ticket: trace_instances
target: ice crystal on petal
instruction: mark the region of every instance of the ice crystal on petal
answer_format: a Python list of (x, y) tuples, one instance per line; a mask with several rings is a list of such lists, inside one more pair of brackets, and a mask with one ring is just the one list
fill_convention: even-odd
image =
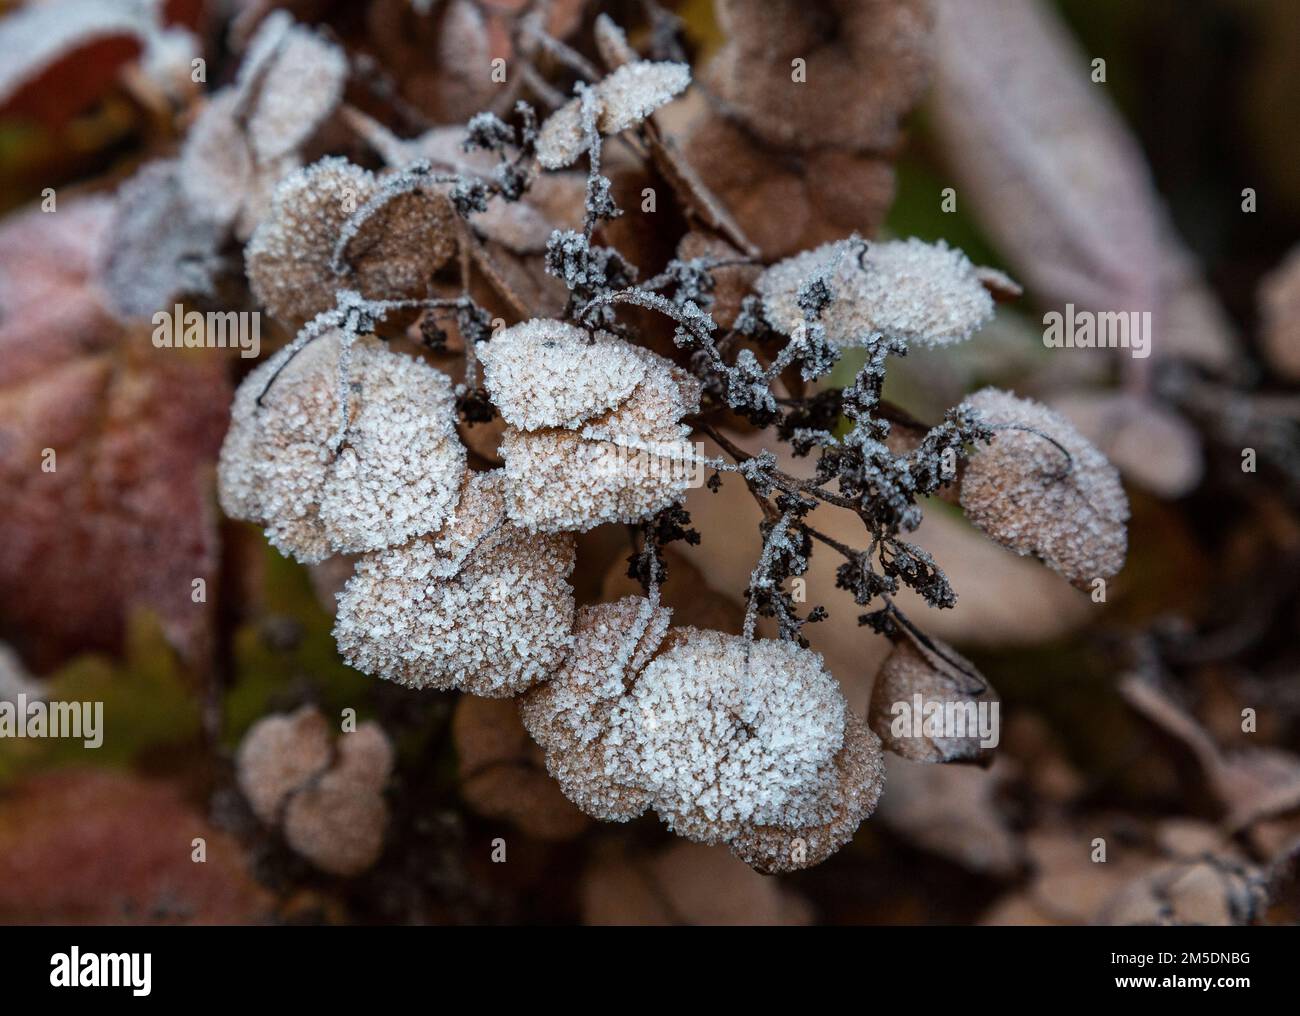
[(626, 689), (659, 646), (668, 630), (670, 612), (641, 597), (634, 596), (581, 609), (576, 618), (573, 647), (563, 667), (546, 682), (521, 700), (521, 716), (532, 737), (545, 749), (547, 768), (569, 798), (585, 812), (606, 821), (627, 821), (640, 815), (650, 803), (649, 793), (635, 784), (622, 762), (619, 739), (610, 739), (610, 717)]
[(505, 422), (526, 431), (550, 427), (576, 428), (584, 421), (624, 402), (645, 376), (648, 367), (632, 345), (611, 336), (593, 336), (584, 330), (556, 320), (536, 319), (503, 330), (477, 351), (484, 368), (484, 382)]
[(914, 239), (865, 244), (857, 239), (837, 241), (786, 259), (761, 274), (755, 286), (764, 299), (766, 317), (772, 326), (789, 334), (805, 322), (805, 312), (798, 299), (805, 286), (821, 277), (828, 284), (832, 298), (821, 319), (829, 340), (842, 347), (866, 345), (876, 335), (929, 345), (944, 345), (967, 339), (993, 317), (993, 301), (966, 255), (942, 242), (930, 244)]
[(387, 350), (375, 339), (362, 339), (353, 346), (349, 371), (351, 381), (350, 420), (344, 445), (334, 455), (329, 446), (337, 425), (342, 335), (331, 331), (305, 346), (295, 357), (285, 349), (249, 375), (237, 392), (230, 428), (219, 461), (219, 485), (222, 507), (229, 515), (265, 524), (272, 544), (303, 562), (319, 561), (332, 552), (358, 552), (392, 546), (439, 526), (455, 506), (466, 454), (455, 433), (454, 398), (447, 376), (422, 362)]
[(575, 562), (572, 535), (537, 536), (523, 533), (506, 520), (500, 490), (500, 474), (496, 472), (469, 476), (454, 515), (440, 530), (396, 547), (363, 557), (340, 597), (334, 636), (346, 661), (361, 671), (412, 687), (455, 688), (492, 698), (515, 695), (546, 679), (563, 660), (572, 640), (573, 594), (567, 580)]

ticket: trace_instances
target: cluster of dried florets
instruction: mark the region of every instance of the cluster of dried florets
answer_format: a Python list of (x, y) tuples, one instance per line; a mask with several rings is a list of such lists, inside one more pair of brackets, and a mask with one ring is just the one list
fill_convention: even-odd
[(250, 728), (239, 748), (236, 760), (238, 784), (261, 823), (281, 831), (290, 848), (322, 870), (337, 875), (355, 875), (373, 865), (382, 850), (389, 811), (382, 795), (393, 766), (393, 747), (381, 727), (368, 721), (334, 741), (325, 716), (313, 706), (303, 706), (292, 714), (266, 716)]
[[(260, 523), (279, 550), (307, 563), (335, 554), (361, 555), (338, 601), (335, 639), (351, 666), (408, 686), (522, 698), (522, 716), (565, 794), (589, 816), (622, 822), (651, 809), (683, 837), (727, 846), (764, 872), (816, 864), (849, 840), (882, 791), (882, 747), (926, 761), (978, 760), (987, 753), (970, 738), (899, 739), (888, 724), (889, 703), (913, 696), (992, 699), (996, 694), (965, 660), (905, 618), (892, 597), (908, 586), (939, 608), (956, 598), (937, 561), (903, 537), (921, 522), (921, 500), (955, 486), (970, 520), (1007, 548), (1036, 556), (1080, 586), (1111, 575), (1123, 564), (1127, 505), (1113, 468), (1055, 412), (987, 389), (928, 427), (881, 398), (888, 357), (966, 340), (993, 317), (994, 298), (1015, 295), (1016, 284), (941, 243), (864, 241), (856, 233), (763, 267), (739, 227), (660, 135), (653, 111), (688, 87), (689, 67), (675, 60), (641, 60), (613, 24), (601, 18), (595, 30), (607, 77), (555, 39), (547, 44), (580, 80), (556, 106), (543, 122), (521, 101), (508, 122), (491, 113), (405, 141), (354, 109), (344, 118), (390, 167), (378, 173), (330, 156), (281, 179), (244, 251), (253, 294), (298, 337), (243, 381), (219, 468), (223, 508), (232, 516)], [(851, 159), (888, 147), (925, 62), (911, 56), (926, 19), (894, 3), (887, 32), (851, 4), (830, 4), (856, 49), (811, 54), (834, 80), (891, 44), (910, 71), (840, 119), (743, 90), (747, 54), (784, 43), (740, 29), (713, 71), (726, 113), (774, 148), (798, 147), (797, 118)], [(681, 503), (700, 470), (737, 477), (763, 508), (763, 551), (753, 570), (742, 636), (671, 625), (659, 598), (667, 541), (699, 540)], [(859, 620), (895, 641), (867, 722), (854, 714), (801, 631), (827, 614), (821, 605), (801, 616), (785, 582), (804, 573), (818, 543), (843, 558), (837, 579), (864, 611)], [(601, 169), (604, 138), (620, 133), (664, 174), (712, 255), (673, 259), (649, 277), (599, 237), (622, 212)], [(236, 120), (260, 168), (296, 150), (267, 144), (256, 124), (273, 115), (295, 120), (295, 138), (327, 112), (318, 102), (299, 115), (276, 95), (281, 73), (328, 44), (283, 24), (264, 28), (231, 105), (254, 107)], [(575, 534), (609, 523), (637, 527), (631, 570), (647, 595), (574, 609)], [(301, 812), (334, 775), (318, 738), (296, 763), (310, 772), (240, 776), (260, 815), (272, 823), (289, 797), (286, 835), (303, 843)], [(757, 425), (815, 463), (808, 479), (783, 472), (773, 451), (748, 454), (722, 432), (730, 416)], [(464, 358), (457, 382), (425, 360), (387, 349), (416, 318), (425, 346)], [(865, 550), (849, 546), (808, 524), (818, 504), (854, 513), (863, 524)], [(463, 428), (500, 416), (504, 428), (495, 454), (466, 453)], [(751, 268), (747, 295), (732, 275), (725, 329), (712, 314), (724, 271)], [(853, 385), (834, 389), (821, 380), (848, 353), (862, 363)], [(281, 733), (269, 725), (245, 744), (241, 775)], [(666, 318), (673, 336), (652, 352), (644, 328), (648, 312)], [(705, 457), (690, 439), (710, 437), (727, 457)], [(585, 157), (589, 171), (577, 188), (564, 168)], [(760, 617), (775, 618), (777, 639), (755, 637)], [(796, 4), (780, 15), (806, 35)]]

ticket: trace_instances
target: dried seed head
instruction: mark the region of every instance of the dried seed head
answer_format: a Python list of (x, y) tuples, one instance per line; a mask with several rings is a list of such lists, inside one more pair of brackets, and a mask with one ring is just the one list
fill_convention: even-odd
[[(928, 0), (767, 0), (760, 8), (751, 0), (721, 0), (716, 4), (720, 24), (728, 41), (707, 71), (708, 80), (733, 116), (769, 144), (792, 149), (812, 149), (827, 146), (856, 150), (886, 151), (898, 141), (899, 121), (921, 95), (930, 77), (932, 17)], [(804, 81), (794, 80), (793, 60), (804, 60)]]
[(535, 321), (510, 329), (483, 347), (486, 384), (508, 422), (532, 427), (507, 426), (501, 441), (508, 511), (513, 522), (537, 532), (585, 531), (605, 522), (636, 522), (682, 499), (694, 473), (688, 429), (678, 421), (699, 407), (700, 383), (663, 357), (609, 336), (589, 341), (585, 332), (557, 322)]
[(468, 476), (453, 516), (436, 532), (362, 558), (340, 597), (334, 632), (343, 659), (361, 671), (416, 688), (459, 689), (487, 697), (511, 696), (543, 681), (562, 662), (572, 640), (573, 594), (567, 579), (574, 565), (574, 541), (569, 535), (537, 536), (521, 532), (505, 519), (499, 472)]
[(330, 765), (331, 759), (331, 741), (328, 721), (314, 706), (306, 705), (290, 714), (264, 717), (250, 727), (239, 747), (236, 757), (236, 773), (239, 786), (258, 818), (268, 826), (278, 825), (286, 798)]
[(1035, 556), (1076, 585), (1084, 588), (1096, 578), (1108, 578), (1121, 570), (1126, 552), (1126, 526), (1130, 508), (1116, 471), (1099, 451), (1062, 417), (1038, 403), (989, 387), (966, 399), (963, 406), (980, 414), (996, 431), (988, 446), (975, 449), (961, 478), (960, 503), (968, 518), (992, 539), (1019, 554)]
[(349, 422), (343, 445), (335, 455), (329, 446), (339, 422), (341, 335), (328, 331), (291, 358), (287, 346), (247, 377), (236, 394), (230, 428), (220, 455), (218, 476), (221, 505), (228, 515), (266, 525), (269, 540), (284, 553), (310, 564), (334, 553), (352, 553), (389, 547), (436, 528), (450, 515), (457, 498), (467, 456), (455, 433), (454, 396), (447, 376), (419, 360), (389, 351), (375, 339), (361, 339), (352, 347), (349, 374)]
[(880, 334), (926, 345), (945, 345), (967, 339), (994, 316), (993, 301), (966, 255), (942, 242), (930, 245), (914, 238), (904, 241), (874, 242), (864, 247), (856, 240), (837, 241), (792, 257), (769, 268), (757, 280), (756, 289), (764, 299), (765, 313), (772, 326), (790, 334), (805, 320), (798, 300), (800, 289), (811, 280), (825, 277), (834, 297), (822, 317), (828, 339), (842, 347), (862, 345)]
[[(277, 319), (299, 323), (335, 306), (337, 290), (348, 287), (371, 299), (398, 299), (424, 296), (430, 276), (454, 254), (455, 246), (451, 207), (444, 195), (428, 191), (387, 191), (371, 172), (337, 157), (328, 157), (284, 178), (275, 190), (270, 210), (251, 237), (245, 252), (248, 276), (255, 296)], [(343, 241), (341, 272), (333, 271), (335, 249)]]
[[(997, 694), (972, 665), (944, 642), (932, 638), (933, 647), (927, 647), (905, 633), (895, 644), (876, 677), (869, 710), (869, 726), (882, 739), (885, 749), (912, 760), (927, 762), (985, 761), (991, 758), (993, 748), (981, 746), (980, 724), (969, 708), (998, 701)], [(957, 711), (964, 726), (965, 736), (948, 736), (947, 728), (926, 727), (926, 707)], [(907, 707), (903, 712), (896, 708), (900, 703)]]
[[(638, 61), (622, 66), (593, 86), (595, 93), (597, 131), (604, 135), (616, 134), (642, 122), (652, 113), (686, 88), (691, 79), (689, 66), (681, 63)], [(587, 150), (588, 140), (582, 128), (582, 101), (580, 97), (572, 100), (552, 114), (541, 126), (537, 143), (537, 155), (542, 167), (554, 170), (570, 165)]]
[(477, 350), (484, 369), (484, 382), (504, 420), (512, 426), (529, 431), (549, 427), (575, 428), (585, 421), (623, 403), (645, 376), (648, 366), (631, 345), (610, 335), (593, 336), (584, 330), (556, 320), (534, 319), (501, 331)]
[(670, 612), (639, 596), (629, 596), (614, 602), (581, 608), (575, 621), (573, 648), (564, 664), (550, 679), (521, 700), (521, 717), (529, 732), (545, 751), (546, 766), (567, 797), (588, 814), (605, 821), (627, 821), (640, 815), (650, 803), (649, 793), (631, 781), (622, 761), (620, 740), (610, 738), (610, 716), (629, 685), (659, 647), (668, 629)]

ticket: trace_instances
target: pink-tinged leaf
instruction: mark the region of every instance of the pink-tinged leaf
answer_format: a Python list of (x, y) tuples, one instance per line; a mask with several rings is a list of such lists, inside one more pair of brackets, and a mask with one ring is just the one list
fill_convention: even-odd
[(943, 0), (939, 6), (934, 104), (935, 122), (957, 180), (959, 199), (968, 200), (1007, 259), (1040, 301), (1050, 304), (1072, 302), (1083, 308), (1102, 310), (1155, 310), (1160, 281), (1159, 209), (1141, 151), (1106, 96), (1105, 85), (1092, 83), (1089, 65), (1061, 23), (1038, 0)]

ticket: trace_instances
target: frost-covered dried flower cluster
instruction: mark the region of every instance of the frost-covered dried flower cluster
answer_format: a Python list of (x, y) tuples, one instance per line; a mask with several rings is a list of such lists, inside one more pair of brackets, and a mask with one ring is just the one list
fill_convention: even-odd
[[(242, 381), (220, 463), (221, 503), (228, 515), (260, 524), (278, 550), (304, 563), (357, 554), (339, 601), (334, 636), (349, 665), (404, 686), (520, 699), (523, 719), (565, 795), (591, 817), (623, 822), (650, 811), (687, 839), (726, 846), (763, 872), (814, 865), (848, 842), (883, 792), (883, 747), (925, 761), (975, 760), (985, 753), (965, 741), (900, 742), (886, 723), (889, 702), (913, 695), (996, 698), (972, 666), (900, 611), (894, 595), (909, 587), (938, 609), (956, 601), (940, 563), (906, 537), (920, 523), (924, 499), (955, 487), (967, 517), (1001, 545), (1038, 558), (1080, 586), (1113, 575), (1124, 562), (1127, 504), (1113, 468), (1055, 412), (1004, 392), (984, 390), (925, 425), (882, 398), (887, 362), (916, 346), (951, 347), (977, 333), (1015, 284), (942, 243), (868, 240), (847, 228), (834, 240), (770, 263), (663, 133), (654, 112), (690, 86), (690, 67), (660, 50), (643, 59), (607, 18), (595, 26), (606, 74), (554, 39), (546, 45), (575, 80), (568, 94), (534, 81), (551, 114), (522, 101), (407, 139), (356, 109), (341, 107), (341, 57), (330, 42), (276, 14), (255, 36), (237, 83), (213, 97), (188, 144), (215, 154), (223, 176), (190, 180), (183, 204), (208, 225), (210, 249), (231, 232), (242, 241), (252, 295), (297, 336)], [(925, 27), (903, 4), (888, 5), (898, 22), (883, 26), (845, 6), (850, 52), (811, 50), (815, 63), (864, 101), (844, 111), (770, 103), (746, 83), (749, 52), (793, 42), (754, 27), (737, 32), (711, 72), (728, 115), (774, 149), (799, 149), (798, 119), (853, 160), (874, 160), (892, 141), (923, 61), (905, 44)], [(377, 849), (374, 797), (343, 792), (382, 786), (388, 762), (354, 774), (355, 733), (339, 742), (337, 761), (314, 713), (261, 723), (241, 748), (240, 780), (258, 815), (326, 870), (358, 870)], [(708, 485), (743, 484), (763, 512), (741, 635), (698, 628), (660, 603), (667, 544), (709, 539), (691, 528), (685, 493), (710, 473)], [(869, 627), (894, 641), (870, 720), (854, 714), (806, 634), (829, 608), (801, 609), (789, 582), (805, 574), (815, 549), (839, 558), (838, 579)], [(633, 239), (657, 220), (620, 204), (613, 137), (662, 175), (660, 202), (676, 201), (697, 256), (653, 260)], [(632, 534), (630, 569), (645, 595), (592, 604), (574, 596), (575, 536), (605, 526)], [(346, 123), (380, 168), (331, 154), (304, 165), (308, 139), (332, 116)], [(858, 89), (858, 66), (889, 45), (911, 69)], [(851, 546), (811, 524), (818, 506), (858, 517), (862, 539)], [(796, 5), (782, 4), (779, 23), (808, 34)], [(832, 369), (852, 365), (857, 377), (843, 388), (827, 382)], [(202, 267), (192, 252), (160, 250), (159, 256)], [(297, 103), (294, 82), (326, 82)], [(810, 460), (806, 477), (786, 471), (798, 459)], [(340, 854), (320, 846), (337, 831)]]

